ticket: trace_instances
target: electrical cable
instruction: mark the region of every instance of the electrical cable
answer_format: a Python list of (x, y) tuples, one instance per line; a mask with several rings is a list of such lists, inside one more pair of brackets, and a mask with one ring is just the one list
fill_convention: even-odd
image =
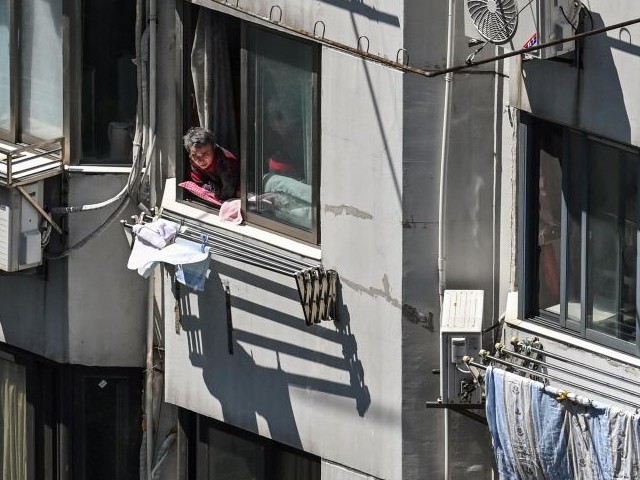
[(63, 251), (53, 254), (44, 252), (44, 258), (51, 260), (57, 260), (65, 257), (84, 246), (104, 231), (108, 227), (109, 227), (116, 217), (120, 217), (130, 201), (129, 197), (125, 197), (117, 208), (94, 230), (77, 243)]
[(50, 209), (50, 213), (55, 214), (59, 214), (74, 213), (78, 212), (96, 210), (104, 208), (116, 202), (126, 195), (128, 190), (126, 185), (120, 192), (113, 197), (102, 202), (91, 204), (74, 206), (64, 207), (54, 207)]
[(559, 8), (564, 18), (571, 26), (574, 34), (577, 33), (577, 28), (573, 23), (567, 16), (565, 12), (563, 7), (560, 4)]
[(582, 2), (581, 1), (581, 6), (587, 13), (590, 19), (591, 25), (591, 29), (595, 28), (594, 27), (594, 20), (591, 12), (587, 6)]
[[(148, 208), (140, 201), (139, 195), (144, 176), (152, 161), (154, 141), (151, 145), (152, 149), (146, 148), (143, 128), (145, 107), (143, 98), (146, 93), (147, 85), (143, 67), (144, 55), (149, 52), (139, 45), (148, 39), (147, 31), (140, 33), (140, 25), (136, 24), (136, 58), (133, 63), (137, 66), (138, 88), (140, 93), (138, 97), (136, 121), (136, 128), (133, 143), (133, 161), (126, 184), (116, 195), (102, 202), (92, 204), (64, 207), (55, 207), (51, 209), (51, 213), (60, 215), (72, 213), (102, 209), (115, 203), (121, 201), (115, 210), (94, 230), (74, 245), (58, 253), (44, 253), (44, 258), (54, 260), (63, 258), (83, 247), (109, 227), (116, 218), (120, 216), (132, 199), (142, 211), (150, 212)], [(49, 243), (49, 237), (43, 240)]]

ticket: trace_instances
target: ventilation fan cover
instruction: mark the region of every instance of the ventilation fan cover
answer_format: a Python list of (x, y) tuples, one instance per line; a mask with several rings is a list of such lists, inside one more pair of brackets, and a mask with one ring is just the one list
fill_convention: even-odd
[(518, 8), (516, 0), (468, 0), (467, 4), (468, 10), (471, 20), (478, 31), (487, 41), (496, 44), (501, 44), (510, 40), (516, 32), (518, 21)]
[[(571, 37), (577, 24), (581, 2), (573, 0), (465, 0), (464, 19), (465, 36), (474, 39), (483, 39), (489, 43), (499, 45), (508, 52), (540, 45), (560, 39)], [(568, 41), (563, 43), (530, 52), (528, 56), (544, 59), (572, 52), (576, 42)]]

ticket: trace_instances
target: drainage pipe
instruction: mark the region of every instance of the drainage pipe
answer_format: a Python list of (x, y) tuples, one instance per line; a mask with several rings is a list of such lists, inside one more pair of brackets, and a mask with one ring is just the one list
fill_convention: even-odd
[[(438, 288), (440, 300), (440, 316), (442, 316), (443, 297), (446, 284), (446, 196), (447, 167), (449, 156), (449, 146), (453, 74), (450, 72), (445, 75), (445, 86), (440, 163), (438, 227)], [(446, 63), (448, 69), (453, 65), (454, 53), (455, 15), (456, 0), (449, 0), (448, 5), (447, 38), (447, 54)], [(449, 480), (450, 476), (449, 459), (449, 409), (444, 409), (444, 450), (445, 460), (444, 465), (445, 480)], [(441, 393), (447, 387), (443, 385), (441, 375)]]
[[(148, 0), (148, 34), (147, 39), (148, 43), (148, 81), (147, 112), (148, 112), (145, 144), (146, 154), (146, 174), (149, 180), (150, 206), (155, 207), (157, 202), (155, 183), (156, 179), (155, 152), (156, 90), (156, 11), (157, 7), (156, 0)], [(147, 431), (146, 440), (146, 476), (148, 480), (152, 479), (156, 429), (153, 404), (154, 354), (154, 321), (156, 274), (157, 267), (154, 267), (149, 278), (148, 286), (146, 352), (146, 375), (145, 398), (146, 426)]]

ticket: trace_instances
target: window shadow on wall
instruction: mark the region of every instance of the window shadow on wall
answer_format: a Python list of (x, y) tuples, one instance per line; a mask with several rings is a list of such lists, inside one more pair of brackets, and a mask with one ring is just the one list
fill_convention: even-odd
[[(338, 319), (333, 328), (327, 328), (327, 324), (307, 326), (304, 321), (301, 305), (297, 315), (272, 308), (282, 304), (300, 303), (293, 278), (279, 275), (261, 276), (227, 264), (212, 262), (212, 268), (205, 292), (197, 296), (198, 312), (193, 312), (190, 303), (197, 298), (193, 295), (182, 294), (180, 303), (182, 331), (188, 336), (190, 362), (197, 368), (201, 368), (204, 382), (209, 392), (220, 404), (224, 421), (257, 433), (264, 433), (265, 423), (272, 438), (298, 448), (302, 447), (290, 394), (291, 387), (311, 391), (309, 398), (317, 398), (313, 392), (327, 393), (327, 401), (336, 396), (353, 400), (356, 413), (363, 418), (371, 403), (363, 366), (359, 358), (356, 337), (351, 333), (349, 310), (338, 293)], [(243, 315), (242, 326), (235, 325), (230, 331), (226, 313), (226, 292), (227, 280), (230, 285), (231, 317)], [(255, 287), (281, 298), (267, 306), (252, 298)], [(335, 370), (340, 370), (348, 375), (348, 383), (336, 381)], [(314, 374), (301, 374), (300, 364), (309, 364)], [(309, 336), (309, 342), (300, 342), (300, 332)], [(295, 372), (291, 372), (281, 366), (295, 364)], [(291, 328), (292, 338), (288, 338), (285, 332)], [(255, 326), (255, 330), (247, 330), (247, 324)], [(328, 378), (321, 378), (326, 370)], [(252, 320), (247, 323), (247, 313)], [(256, 359), (253, 352), (259, 352)], [(339, 348), (341, 355), (335, 353)]]
[(378, 22), (385, 23), (399, 27), (400, 24), (398, 16), (377, 10), (374, 6), (368, 5), (362, 0), (320, 0), (323, 2), (349, 11), (355, 14), (369, 18)]

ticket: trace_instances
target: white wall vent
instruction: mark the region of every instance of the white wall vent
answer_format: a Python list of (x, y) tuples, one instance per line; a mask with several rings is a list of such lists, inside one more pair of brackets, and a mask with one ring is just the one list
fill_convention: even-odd
[(466, 355), (474, 357), (482, 347), (482, 327), (484, 290), (445, 290), (443, 300), (440, 331), (441, 337), (441, 362), (440, 366), (441, 384), (441, 398), (443, 404), (480, 404), (482, 399), (481, 390), (474, 382), (472, 375), (463, 371), (468, 369), (461, 359)]
[[(41, 215), (21, 194), (17, 189), (8, 187), (0, 187), (0, 270), (10, 272), (38, 266), (42, 263), (41, 234), (39, 228), (41, 220)], [(23, 188), (37, 204), (42, 204), (43, 181), (23, 186)]]
[[(509, 52), (572, 36), (578, 22), (580, 3), (573, 0), (465, 0), (465, 36), (502, 46)], [(549, 58), (573, 51), (575, 42), (571, 41), (565, 43), (531, 52), (532, 56), (543, 59)]]

